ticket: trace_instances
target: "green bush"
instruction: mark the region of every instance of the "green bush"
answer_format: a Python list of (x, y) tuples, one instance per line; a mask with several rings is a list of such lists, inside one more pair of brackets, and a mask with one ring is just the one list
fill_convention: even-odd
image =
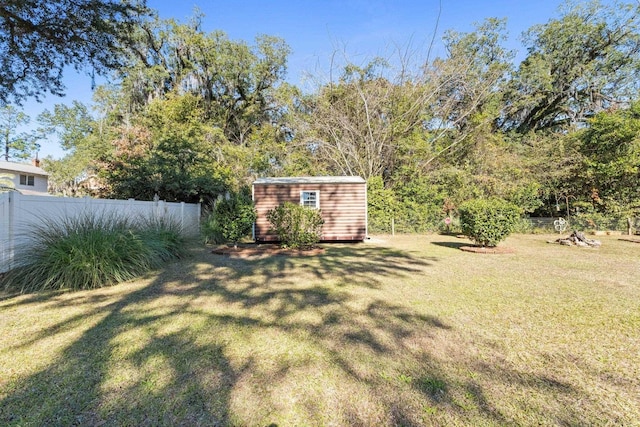
[(319, 210), (309, 208), (289, 202), (283, 204), (267, 212), (267, 218), (271, 224), (271, 230), (274, 231), (284, 246), (303, 249), (311, 247), (320, 241), (324, 221)]
[(253, 224), (257, 217), (255, 208), (250, 195), (245, 191), (240, 193), (231, 195), (230, 197), (217, 201), (212, 211), (203, 222), (202, 229), (205, 241), (216, 243), (230, 242), (236, 245), (244, 237), (251, 233)]
[(202, 220), (200, 225), (201, 235), (204, 243), (212, 243), (217, 244), (224, 243), (225, 239), (222, 233), (222, 228), (220, 225), (220, 219), (215, 213), (215, 209), (210, 207), (205, 213)]
[(42, 290), (63, 289), (77, 290), (99, 288), (132, 279), (153, 268), (159, 267), (167, 260), (184, 255), (186, 242), (176, 224), (169, 220), (155, 220), (151, 219), (135, 222), (122, 216), (109, 215), (81, 214), (77, 216), (44, 222), (30, 231), (25, 243), (18, 248), (16, 252), (18, 261), (13, 269), (1, 278), (0, 284), (7, 289), (29, 292)]
[(506, 238), (514, 229), (519, 222), (520, 218), (520, 209), (516, 206), (501, 199), (493, 198), (488, 199), (475, 199), (464, 203), (458, 208), (462, 233), (468, 237), (478, 245), (483, 246), (493, 247)]
[(626, 217), (622, 217), (610, 216), (596, 211), (590, 210), (590, 211), (578, 213), (569, 218), (570, 225), (572, 229), (583, 231), (626, 230), (627, 226)]
[(370, 233), (390, 233), (392, 229), (392, 222), (396, 233), (423, 233), (437, 230), (440, 222), (443, 218), (441, 198), (434, 194), (435, 190), (424, 182), (404, 181), (396, 188), (385, 188), (382, 177), (377, 176), (371, 178), (367, 181), (368, 219), (368, 229)]
[(377, 233), (384, 232), (390, 232), (392, 220), (395, 219), (396, 213), (398, 209), (398, 203), (392, 190), (384, 188), (382, 177), (376, 176), (371, 178), (367, 181), (368, 221), (368, 226), (369, 232)]
[(520, 217), (516, 222), (511, 232), (515, 233), (524, 234), (540, 234), (545, 231), (542, 229), (536, 229), (529, 218), (524, 217)]

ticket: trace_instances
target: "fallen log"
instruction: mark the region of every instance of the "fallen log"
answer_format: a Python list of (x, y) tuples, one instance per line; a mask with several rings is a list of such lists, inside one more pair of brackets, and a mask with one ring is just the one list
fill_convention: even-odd
[(598, 247), (602, 244), (599, 240), (591, 239), (587, 239), (583, 232), (574, 231), (567, 237), (560, 238), (553, 241), (549, 243), (558, 243), (562, 245), (570, 246), (587, 247)]

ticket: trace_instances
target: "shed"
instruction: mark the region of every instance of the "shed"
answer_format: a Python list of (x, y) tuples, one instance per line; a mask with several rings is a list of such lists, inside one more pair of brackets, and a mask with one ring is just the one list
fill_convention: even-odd
[(266, 216), (268, 211), (287, 202), (298, 203), (313, 209), (319, 209), (324, 220), (321, 241), (363, 241), (367, 235), (367, 199), (366, 182), (363, 178), (355, 176), (322, 176), (320, 177), (295, 177), (261, 178), (253, 182), (252, 189), (252, 194), (257, 213), (257, 217), (254, 227), (254, 238), (256, 242), (277, 241), (277, 236), (270, 231), (270, 224)]

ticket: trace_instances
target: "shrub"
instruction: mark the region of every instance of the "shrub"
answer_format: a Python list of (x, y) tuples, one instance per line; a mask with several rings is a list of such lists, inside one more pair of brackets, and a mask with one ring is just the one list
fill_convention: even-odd
[(275, 232), (282, 244), (288, 247), (305, 249), (311, 247), (320, 241), (324, 221), (319, 210), (309, 208), (289, 202), (283, 204), (267, 212), (267, 218), (271, 224), (271, 230)]
[(627, 226), (626, 217), (612, 215), (608, 215), (592, 210), (581, 212), (572, 216), (569, 220), (572, 229), (583, 231), (612, 230), (626, 230)]
[(396, 214), (397, 209), (397, 202), (394, 194), (392, 190), (384, 188), (382, 177), (376, 176), (371, 178), (367, 181), (368, 221), (368, 227), (370, 232), (389, 232), (391, 229), (391, 224)]
[(125, 217), (113, 215), (98, 215), (87, 213), (76, 216), (47, 221), (36, 227), (30, 232), (25, 243), (18, 248), (16, 266), (1, 279), (0, 283), (6, 288), (27, 292), (52, 289), (67, 289), (76, 290), (97, 288), (114, 284), (134, 278), (150, 269), (158, 267), (168, 260), (183, 254), (186, 241), (182, 238), (179, 227), (169, 220), (146, 220), (136, 223)]
[(212, 208), (207, 210), (201, 223), (201, 233), (204, 243), (212, 243), (217, 244), (226, 242), (222, 232), (222, 228), (220, 225), (220, 218), (215, 214), (215, 210), (216, 209)]
[(251, 233), (253, 224), (256, 219), (256, 210), (249, 194), (245, 191), (232, 195), (228, 198), (217, 201), (212, 211), (203, 224), (203, 234), (206, 242), (220, 243), (225, 242), (230, 242), (236, 245), (244, 237)]
[(467, 236), (478, 245), (491, 247), (495, 246), (512, 232), (519, 221), (520, 217), (520, 209), (516, 206), (501, 199), (493, 198), (488, 199), (476, 199), (463, 203), (459, 208), (460, 222), (463, 234)]

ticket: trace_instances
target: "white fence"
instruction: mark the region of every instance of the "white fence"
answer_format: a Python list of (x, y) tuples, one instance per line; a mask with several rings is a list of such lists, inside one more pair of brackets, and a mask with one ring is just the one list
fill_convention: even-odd
[(25, 241), (34, 225), (63, 218), (73, 217), (86, 213), (101, 215), (121, 215), (130, 218), (169, 218), (181, 225), (184, 234), (193, 236), (199, 234), (200, 214), (200, 204), (175, 203), (160, 201), (115, 200), (84, 198), (65, 198), (46, 196), (29, 196), (14, 192), (0, 193), (0, 273), (8, 271), (14, 257), (15, 248)]

